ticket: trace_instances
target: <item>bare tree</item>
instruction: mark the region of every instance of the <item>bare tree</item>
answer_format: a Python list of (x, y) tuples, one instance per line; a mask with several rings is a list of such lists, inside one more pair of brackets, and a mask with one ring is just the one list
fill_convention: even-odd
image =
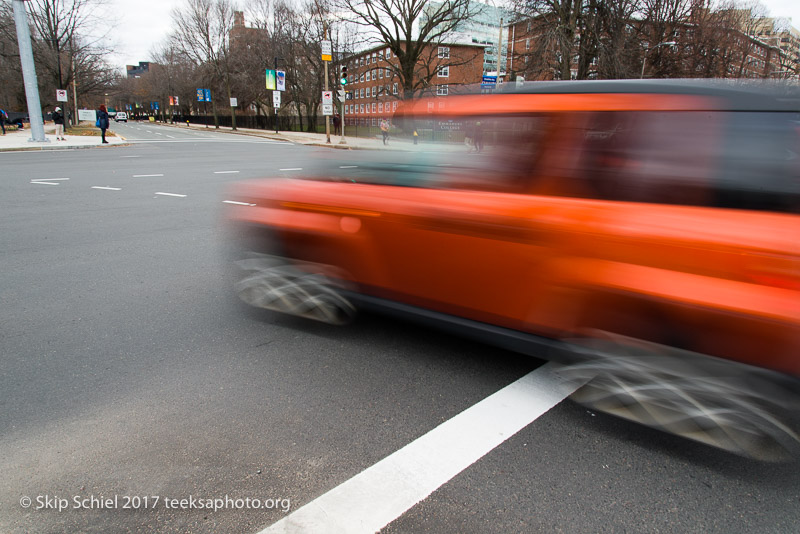
[[(219, 84), (230, 98), (232, 94), (233, 67), (230, 55), (229, 34), (234, 22), (234, 4), (229, 0), (186, 0), (183, 7), (174, 9), (171, 15), (176, 29), (172, 35), (176, 46), (184, 55), (190, 58), (198, 65), (208, 69), (210, 81)], [(212, 110), (216, 127), (219, 127), (216, 105), (216, 98), (212, 98)], [(232, 127), (236, 130), (236, 117), (234, 108), (231, 108)]]
[(340, 7), (349, 14), (349, 20), (372, 31), (373, 43), (386, 44), (398, 61), (391, 66), (403, 91), (403, 98), (410, 98), (426, 89), (437, 72), (439, 58), (430, 51), (445, 42), (459, 24), (471, 15), (469, 0), (446, 0), (436, 3), (423, 0), (337, 0)]

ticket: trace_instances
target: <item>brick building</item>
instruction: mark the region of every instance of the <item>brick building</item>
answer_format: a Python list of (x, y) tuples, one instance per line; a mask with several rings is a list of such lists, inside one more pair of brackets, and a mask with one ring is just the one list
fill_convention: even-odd
[[(396, 72), (399, 68), (397, 59), (386, 45), (382, 45), (357, 53), (342, 60), (342, 64), (347, 65), (348, 82), (345, 88), (353, 96), (345, 101), (345, 116), (351, 118), (372, 119), (374, 123), (378, 118), (389, 117), (396, 111), (399, 101), (404, 98), (403, 90)], [(423, 53), (415, 69), (416, 81), (427, 80), (413, 96), (444, 96), (457, 93), (466, 86), (480, 83), (483, 72), (484, 56), (484, 46), (479, 44), (443, 44), (429, 46)]]

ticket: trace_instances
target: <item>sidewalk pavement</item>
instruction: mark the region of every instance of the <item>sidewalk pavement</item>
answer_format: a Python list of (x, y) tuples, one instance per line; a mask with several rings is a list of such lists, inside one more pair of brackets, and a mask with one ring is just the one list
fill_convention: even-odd
[(125, 139), (117, 136), (107, 136), (108, 145), (101, 145), (101, 136), (83, 136), (71, 135), (67, 131), (65, 135), (66, 141), (55, 140), (55, 126), (47, 123), (44, 127), (47, 142), (36, 142), (30, 141), (32, 136), (30, 128), (12, 131), (7, 127), (5, 136), (0, 135), (0, 152), (7, 151), (52, 150), (93, 148), (100, 148), (125, 145)]
[[(326, 134), (280, 131), (277, 135), (274, 131), (240, 128), (234, 131), (229, 127), (221, 127), (217, 130), (229, 133), (279, 140), (299, 144), (340, 149), (394, 150), (413, 151), (423, 148), (424, 144), (415, 145), (411, 139), (394, 137), (390, 135), (388, 144), (384, 145), (381, 137), (345, 137), (345, 143), (341, 143), (342, 136), (330, 134), (330, 145), (326, 141)], [(99, 136), (73, 136), (65, 132), (66, 141), (57, 141), (54, 135), (54, 124), (45, 124), (45, 134), (49, 142), (31, 142), (31, 129), (13, 131), (8, 128), (5, 136), (0, 136), (0, 151), (41, 150), (53, 150), (112, 147), (112, 146), (129, 145), (123, 136), (107, 136), (108, 145), (101, 145)], [(193, 124), (187, 129), (199, 131), (213, 131), (217, 129)], [(157, 124), (186, 130), (188, 126), (181, 124), (157, 123)]]
[[(339, 149), (363, 149), (386, 150), (416, 150), (420, 145), (414, 145), (412, 140), (390, 136), (388, 144), (384, 145), (381, 137), (357, 137), (345, 136), (345, 143), (341, 143), (342, 136), (331, 133), (330, 138), (330, 144), (327, 143), (327, 136), (323, 133), (318, 133), (287, 131), (279, 131), (276, 135), (275, 131), (255, 129), (239, 128), (234, 131), (229, 127), (219, 127), (218, 131), (229, 133), (259, 137), (312, 146), (318, 146)], [(203, 125), (191, 124), (187, 129), (202, 131), (212, 131), (217, 130), (212, 126), (207, 128)], [(160, 124), (186, 130), (188, 126), (179, 123), (171, 124)]]

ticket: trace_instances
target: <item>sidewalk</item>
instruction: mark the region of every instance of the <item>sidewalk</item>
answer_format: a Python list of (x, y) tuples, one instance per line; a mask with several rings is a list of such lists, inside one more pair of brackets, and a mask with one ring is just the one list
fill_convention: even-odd
[(44, 124), (45, 138), (50, 142), (31, 142), (31, 129), (12, 131), (7, 127), (5, 136), (0, 135), (0, 152), (9, 151), (52, 150), (93, 148), (102, 148), (125, 145), (125, 139), (118, 136), (107, 136), (108, 145), (102, 145), (100, 136), (71, 136), (69, 132), (65, 132), (66, 141), (57, 141), (54, 134), (55, 128), (53, 124)]
[[(383, 145), (382, 137), (353, 137), (345, 136), (346, 143), (340, 143), (342, 136), (331, 133), (329, 145), (326, 141), (326, 134), (302, 132), (279, 131), (276, 135), (274, 131), (255, 129), (239, 128), (234, 132), (230, 127), (219, 127), (217, 131), (284, 141), (311, 146), (318, 146), (339, 149), (398, 150), (412, 151), (421, 148), (422, 144), (415, 146), (412, 140), (403, 138), (390, 137), (387, 145)], [(212, 131), (217, 130), (212, 126), (208, 128), (201, 125), (192, 124), (188, 129), (202, 131)], [(187, 125), (177, 123), (173, 124), (157, 123), (163, 125), (187, 130)]]

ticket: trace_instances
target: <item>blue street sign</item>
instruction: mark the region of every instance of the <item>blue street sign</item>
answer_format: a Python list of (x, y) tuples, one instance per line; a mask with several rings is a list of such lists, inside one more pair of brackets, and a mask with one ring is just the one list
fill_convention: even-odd
[(155, 110), (159, 110), (159, 102), (154, 102), (154, 108)]
[(497, 80), (497, 76), (483, 76), (482, 79), (483, 84), (496, 84)]
[(210, 89), (204, 89), (205, 101), (207, 102), (211, 102), (211, 93)]
[(197, 91), (197, 100), (198, 102), (202, 102), (205, 101), (205, 97), (204, 96), (205, 94), (204, 89), (198, 88)]

